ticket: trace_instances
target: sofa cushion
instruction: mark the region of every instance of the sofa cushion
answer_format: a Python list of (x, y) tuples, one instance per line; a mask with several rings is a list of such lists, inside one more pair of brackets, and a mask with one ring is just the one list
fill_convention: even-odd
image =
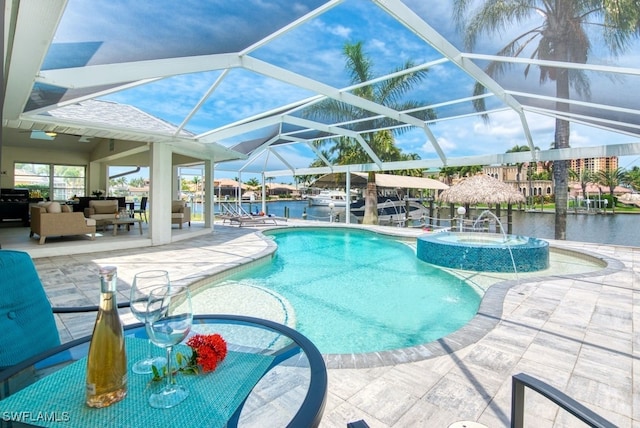
[(92, 218), (85, 218), (86, 226), (96, 226), (96, 220)]
[(65, 204), (63, 205), (61, 205), (61, 211), (64, 213), (73, 212), (70, 206)]
[(115, 218), (115, 214), (113, 213), (109, 213), (105, 214), (92, 214), (90, 218), (97, 220), (113, 219)]

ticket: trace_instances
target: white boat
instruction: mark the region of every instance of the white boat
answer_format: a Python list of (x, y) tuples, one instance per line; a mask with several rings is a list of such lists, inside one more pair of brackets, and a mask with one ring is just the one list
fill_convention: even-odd
[[(402, 200), (397, 197), (388, 197), (380, 196), (378, 199), (378, 220), (379, 224), (386, 224), (390, 223), (397, 224), (407, 222), (407, 205), (408, 203), (409, 213), (408, 218), (410, 222), (423, 220), (429, 217), (429, 209), (416, 200)], [(361, 199), (350, 205), (350, 213), (354, 216), (361, 222), (364, 216), (365, 200)]]
[(319, 194), (315, 195), (311, 195), (307, 196), (310, 205), (317, 206), (329, 206), (330, 203), (334, 203), (334, 207), (346, 207), (347, 203), (347, 199), (346, 192), (335, 190), (322, 190)]

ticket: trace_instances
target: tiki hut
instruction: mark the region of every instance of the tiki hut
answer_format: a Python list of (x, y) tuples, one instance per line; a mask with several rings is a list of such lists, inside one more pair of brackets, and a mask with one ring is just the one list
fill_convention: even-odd
[(439, 198), (442, 202), (464, 204), (476, 204), (480, 203), (493, 204), (497, 204), (504, 203), (511, 204), (525, 201), (524, 196), (519, 192), (509, 185), (487, 175), (476, 175), (465, 179), (440, 193)]
[(508, 203), (508, 229), (507, 233), (511, 233), (511, 221), (512, 203), (525, 202), (525, 197), (519, 192), (509, 185), (487, 175), (477, 175), (465, 179), (445, 190), (440, 193), (439, 200), (446, 203), (450, 203), (452, 207), (452, 217), (454, 217), (453, 208), (453, 204), (460, 204), (465, 205), (467, 216), (469, 211), (468, 206), (472, 204), (492, 204), (496, 205), (496, 216), (500, 217), (500, 203)]

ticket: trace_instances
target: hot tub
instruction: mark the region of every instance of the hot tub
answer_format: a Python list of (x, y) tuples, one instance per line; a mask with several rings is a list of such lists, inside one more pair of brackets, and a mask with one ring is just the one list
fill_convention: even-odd
[(548, 242), (537, 238), (515, 235), (488, 234), (488, 233), (443, 232), (423, 235), (417, 238), (417, 257), (426, 262), (440, 266), (466, 270), (496, 272), (514, 272), (514, 262), (517, 272), (531, 272), (547, 269), (549, 265), (549, 247)]

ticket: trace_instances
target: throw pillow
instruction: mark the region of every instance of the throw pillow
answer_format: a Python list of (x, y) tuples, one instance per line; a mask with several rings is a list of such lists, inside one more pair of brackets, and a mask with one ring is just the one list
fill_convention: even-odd
[(50, 202), (49, 206), (47, 208), (47, 212), (50, 213), (61, 213), (62, 211), (61, 206), (59, 202)]

